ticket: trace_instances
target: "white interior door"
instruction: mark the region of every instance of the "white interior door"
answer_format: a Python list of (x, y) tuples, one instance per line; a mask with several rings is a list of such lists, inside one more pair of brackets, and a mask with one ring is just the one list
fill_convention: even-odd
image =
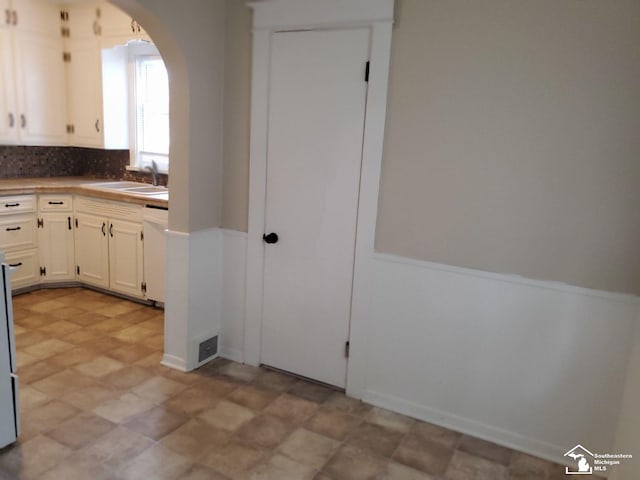
[(271, 47), (268, 132), (266, 213), (266, 233), (275, 232), (280, 237), (277, 243), (265, 245), (262, 345), (262, 363), (340, 387), (346, 385), (346, 361), (344, 350), (349, 330), (354, 253), (367, 85), (364, 76), (369, 50), (370, 29), (357, 29), (281, 32), (273, 34)]

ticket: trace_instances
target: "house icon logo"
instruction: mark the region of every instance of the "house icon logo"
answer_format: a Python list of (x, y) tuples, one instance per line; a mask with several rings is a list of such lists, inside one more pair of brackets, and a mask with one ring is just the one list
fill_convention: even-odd
[(578, 444), (573, 448), (564, 454), (565, 457), (569, 457), (575, 461), (576, 465), (575, 467), (566, 467), (565, 471), (566, 475), (591, 475), (593, 472), (593, 464), (594, 454), (589, 451), (585, 448)]

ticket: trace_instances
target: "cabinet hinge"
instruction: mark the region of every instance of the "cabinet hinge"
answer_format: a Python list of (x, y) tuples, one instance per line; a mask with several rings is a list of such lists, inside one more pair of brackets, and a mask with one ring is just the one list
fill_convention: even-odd
[(64, 22), (68, 22), (69, 20), (69, 12), (65, 10), (61, 10), (60, 13), (60, 19)]
[(63, 52), (63, 62), (67, 63), (71, 62), (71, 53), (69, 52)]
[(44, 219), (42, 219), (38, 218), (37, 221), (37, 228), (43, 228), (44, 226)]
[(141, 289), (142, 293), (145, 293), (146, 295), (147, 290), (147, 286), (146, 282), (142, 282), (141, 285)]
[(76, 266), (76, 272), (78, 276), (80, 273), (80, 267), (78, 266)]
[(69, 38), (70, 36), (70, 28), (68, 27), (62, 26), (61, 29), (61, 36), (64, 38)]
[(345, 347), (344, 352), (345, 358), (349, 358), (350, 350), (350, 342), (348, 341), (345, 342)]
[(46, 276), (46, 267), (40, 267), (40, 276)]
[(370, 61), (367, 61), (366, 63), (365, 72), (364, 81), (367, 82), (369, 81), (370, 67)]
[(73, 124), (67, 124), (66, 126), (66, 130), (68, 134), (73, 134), (75, 129)]

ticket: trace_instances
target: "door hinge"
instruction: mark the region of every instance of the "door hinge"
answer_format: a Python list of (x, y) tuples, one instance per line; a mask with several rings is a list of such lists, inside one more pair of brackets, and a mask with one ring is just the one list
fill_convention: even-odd
[(40, 276), (46, 276), (46, 267), (40, 267)]
[(140, 233), (140, 240), (143, 241), (144, 241), (144, 234), (142, 230)]
[(146, 294), (147, 290), (147, 286), (146, 282), (142, 282), (141, 285), (141, 289), (142, 293)]
[(347, 341), (345, 343), (345, 351), (344, 349), (345, 358), (349, 358), (350, 350), (350, 343), (351, 342)]
[(367, 82), (369, 81), (370, 67), (370, 61), (367, 61), (366, 63), (364, 80)]
[(63, 52), (63, 62), (67, 63), (71, 62), (71, 53), (69, 52)]
[(44, 219), (42, 219), (38, 218), (37, 221), (37, 228), (43, 228), (44, 226)]

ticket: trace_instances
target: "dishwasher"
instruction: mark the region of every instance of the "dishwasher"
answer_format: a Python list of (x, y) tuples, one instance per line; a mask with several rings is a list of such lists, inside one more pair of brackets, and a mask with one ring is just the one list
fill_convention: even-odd
[(143, 213), (144, 255), (144, 271), (146, 286), (146, 296), (148, 300), (152, 300), (159, 304), (164, 304), (165, 300), (166, 241), (166, 231), (168, 228), (168, 209), (160, 207), (146, 206)]

